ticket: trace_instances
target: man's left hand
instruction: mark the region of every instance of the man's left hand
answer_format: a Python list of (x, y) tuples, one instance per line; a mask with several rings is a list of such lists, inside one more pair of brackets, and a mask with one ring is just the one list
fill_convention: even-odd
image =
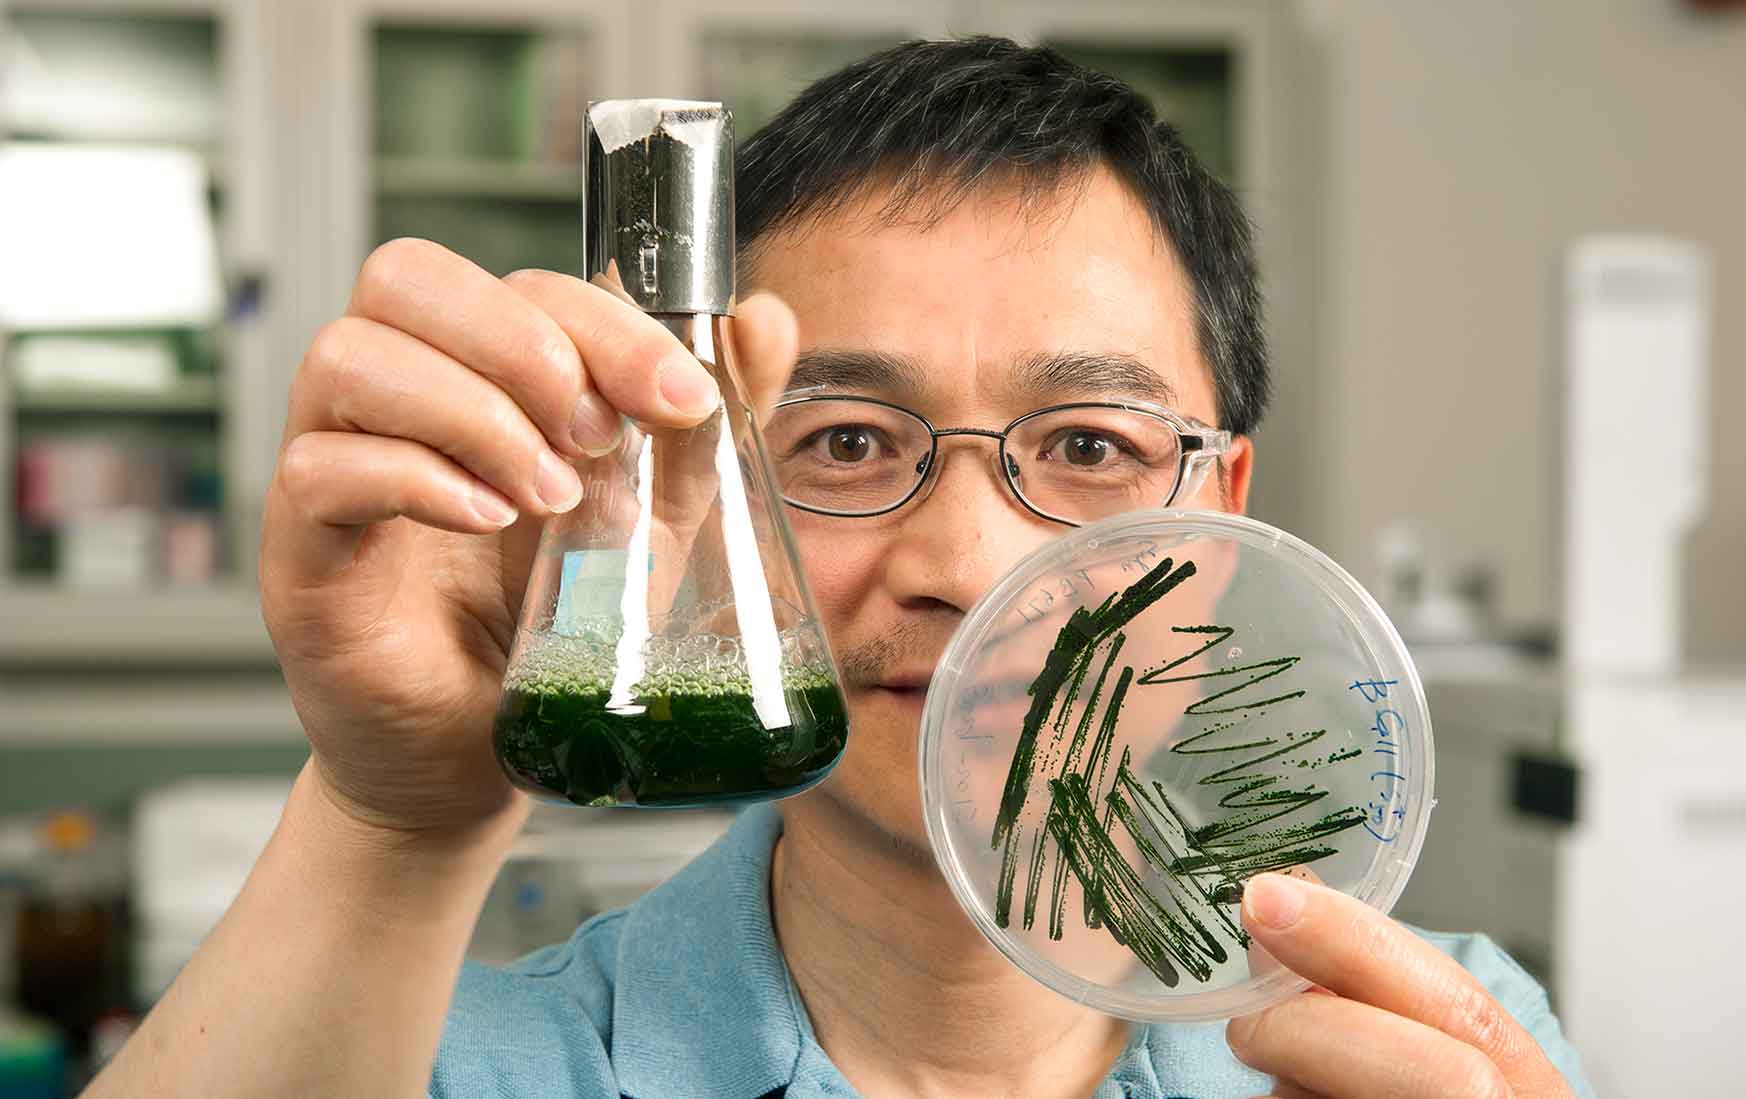
[(1232, 1020), (1226, 1032), (1237, 1059), (1276, 1078), (1275, 1093), (1281, 1099), (1445, 1099), (1452, 1096), (1476, 1099), (1567, 1099), (1573, 1092), (1536, 1042), (1465, 968), (1403, 926), (1360, 901), (1315, 883), (1268, 873), (1247, 881), (1242, 909), (1244, 924), (1256, 943), (1280, 963), (1319, 987), (1260, 1012)]

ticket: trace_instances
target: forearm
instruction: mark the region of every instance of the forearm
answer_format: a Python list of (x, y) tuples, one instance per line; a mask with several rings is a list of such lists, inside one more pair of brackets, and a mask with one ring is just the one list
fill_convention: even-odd
[(115, 1061), (85, 1092), (87, 1099), (119, 1099), (143, 1095), (213, 1099), (364, 1096), (411, 1099), (426, 1095), (434, 1054), (465, 948), (486, 892), (520, 824), (517, 812), (440, 846), (364, 829), (331, 805), (307, 767), (294, 788), (279, 826), (236, 902)]

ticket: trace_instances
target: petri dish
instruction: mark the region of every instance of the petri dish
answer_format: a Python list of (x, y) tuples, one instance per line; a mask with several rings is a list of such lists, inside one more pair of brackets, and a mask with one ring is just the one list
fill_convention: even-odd
[(1239, 911), (1244, 881), (1269, 869), (1310, 875), (1386, 913), (1400, 896), (1420, 850), (1433, 800), (1432, 729), (1421, 683), (1405, 646), (1374, 599), (1332, 560), (1300, 539), (1256, 520), (1220, 512), (1166, 510), (1129, 514), (1080, 528), (1026, 556), (971, 610), (947, 647), (930, 687), (922, 721), (920, 760), (924, 813), (933, 852), (959, 903), (994, 946), (1044, 986), (1107, 1013), (1147, 1022), (1211, 1020), (1256, 1011), (1307, 986), (1246, 936)]

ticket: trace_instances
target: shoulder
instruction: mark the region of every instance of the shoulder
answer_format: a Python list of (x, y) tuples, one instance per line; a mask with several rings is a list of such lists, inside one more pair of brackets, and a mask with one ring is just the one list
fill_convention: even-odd
[(1536, 1041), (1579, 1096), (1592, 1096), (1592, 1091), (1582, 1071), (1578, 1055), (1563, 1033), (1544, 987), (1490, 937), (1482, 933), (1460, 934), (1429, 931), (1411, 927), (1419, 936), (1453, 958), (1472, 974)]
[(568, 939), (499, 968), (468, 961), (461, 970), (437, 1054), (430, 1093), (431, 1099), (496, 1099), (535, 1094), (568, 1097), (617, 1096), (610, 1060), (618, 946), (626, 912), (618, 910), (588, 920)]

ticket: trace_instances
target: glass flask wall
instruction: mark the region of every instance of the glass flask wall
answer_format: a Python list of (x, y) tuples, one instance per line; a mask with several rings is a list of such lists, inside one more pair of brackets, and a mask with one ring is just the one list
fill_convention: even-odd
[(607, 455), (577, 462), (585, 493), (578, 507), (547, 522), (536, 554), (494, 725), (496, 755), (512, 782), (539, 798), (587, 806), (683, 806), (763, 800), (796, 793), (823, 779), (842, 753), (849, 728), (838, 676), (799, 564), (751, 407), (729, 356), (729, 318), (658, 316), (715, 375), (724, 399), (714, 415), (691, 429), (626, 427), (622, 443)]

